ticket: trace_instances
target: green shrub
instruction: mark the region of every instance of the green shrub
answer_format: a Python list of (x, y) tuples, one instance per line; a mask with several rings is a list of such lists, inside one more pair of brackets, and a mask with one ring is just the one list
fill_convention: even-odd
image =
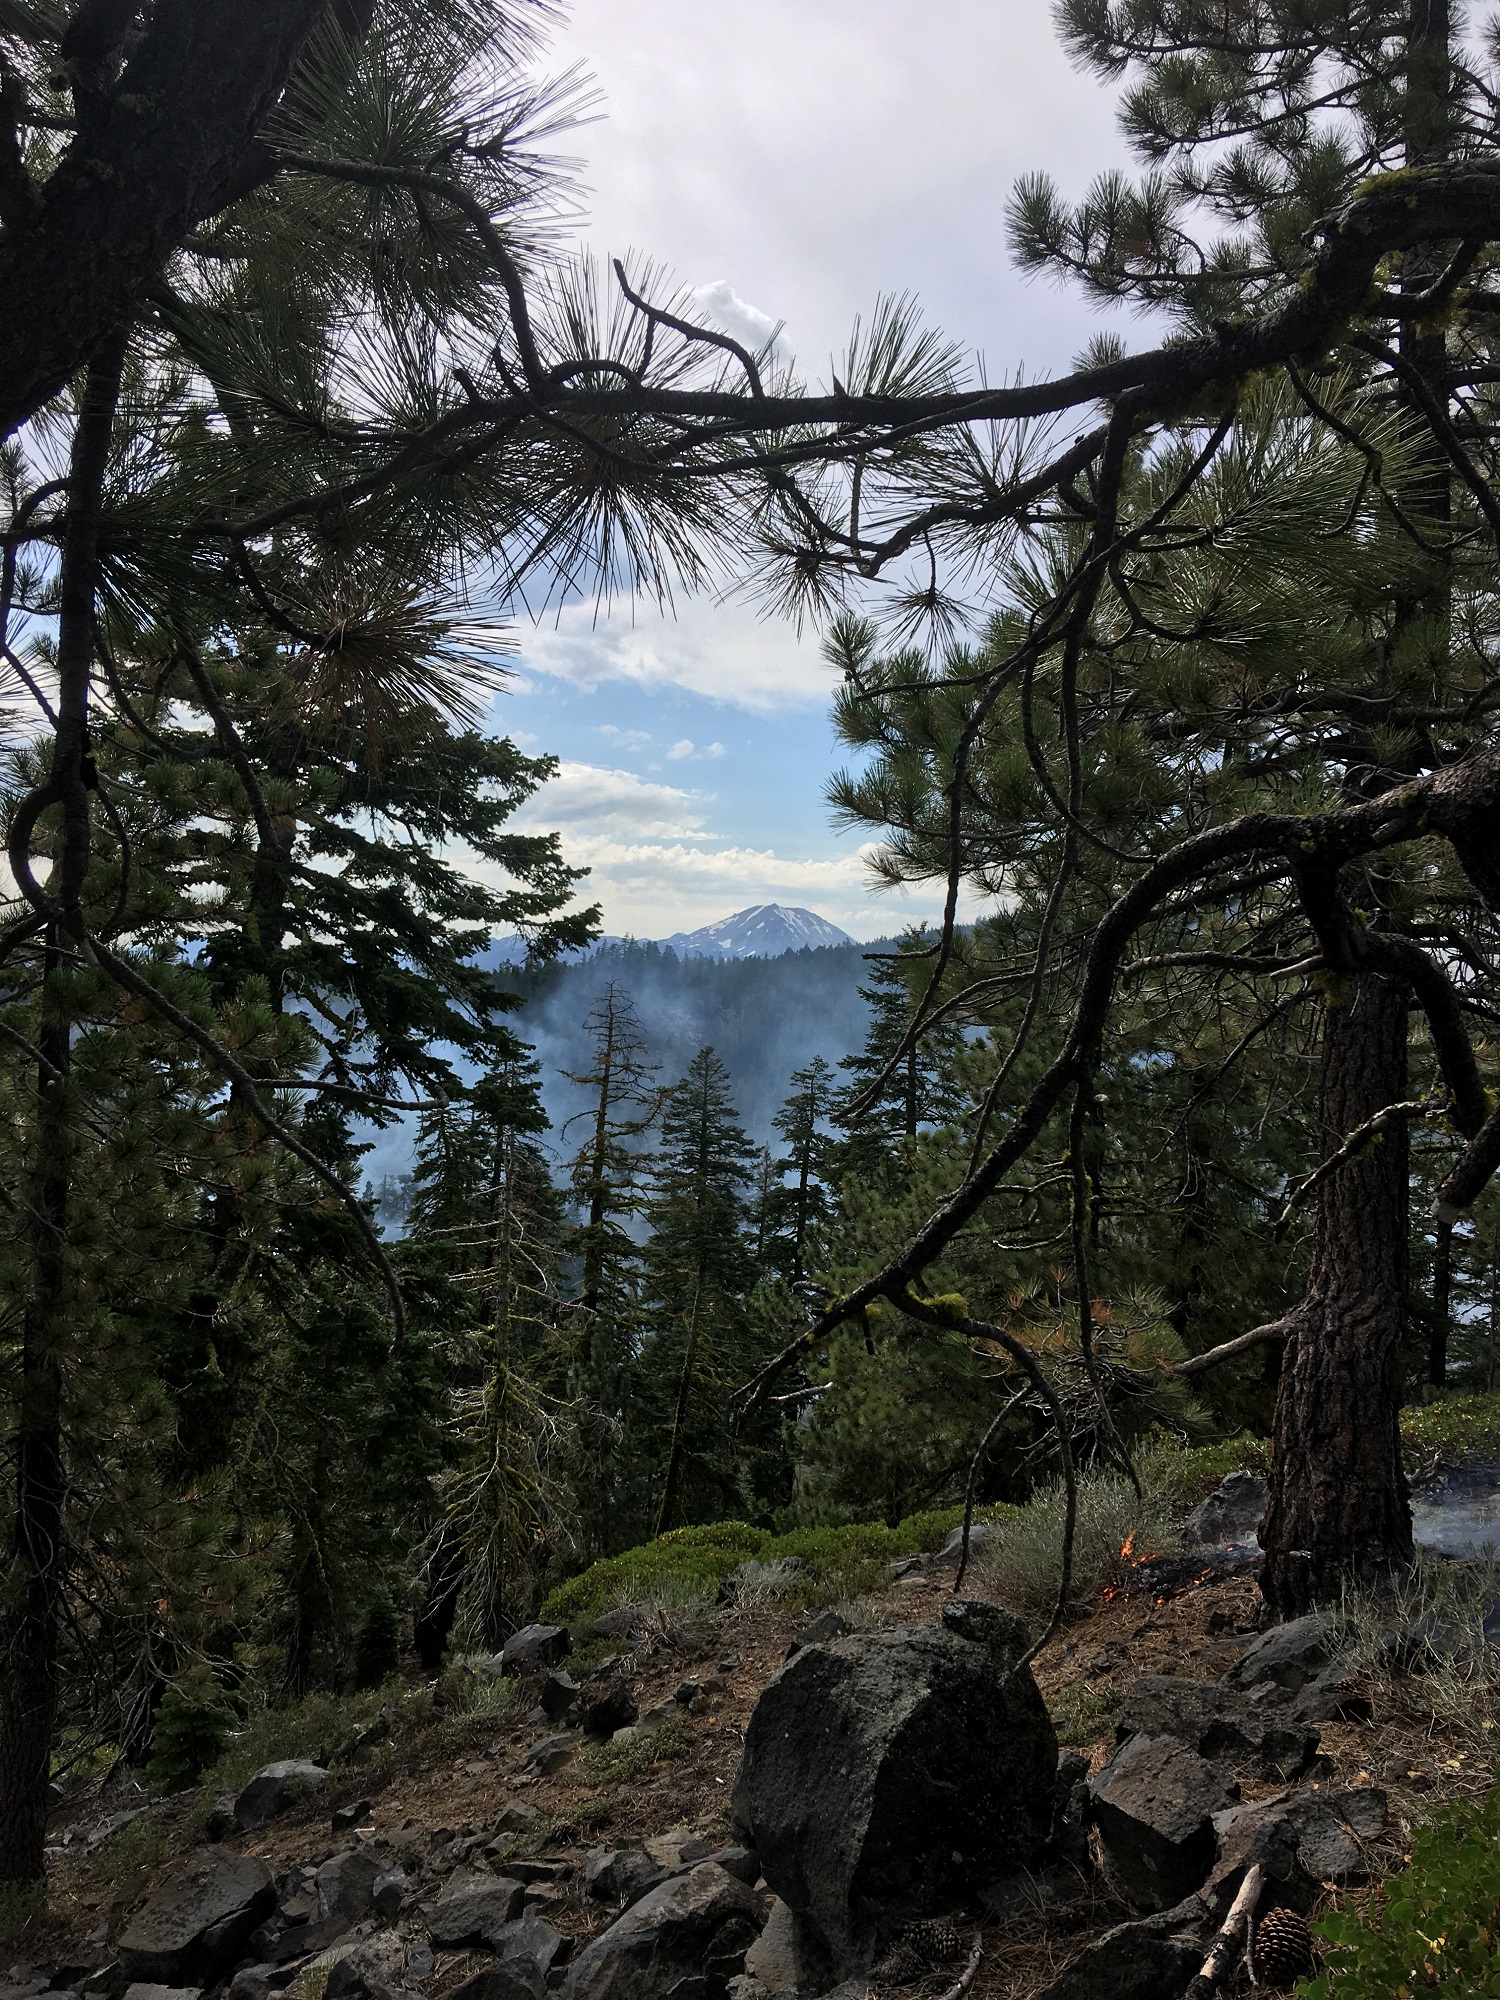
[[(1080, 1479), (1073, 1552), (1073, 1601), (1080, 1602), (1126, 1580), (1133, 1559), (1170, 1550), (1177, 1545), (1171, 1520), (1176, 1508), (1163, 1488), (1146, 1485), (1143, 1499), (1138, 1499), (1131, 1484), (1118, 1474), (1108, 1474)], [(986, 1545), (975, 1566), (976, 1594), (988, 1596), (1033, 1619), (1049, 1613), (1057, 1594), (1065, 1507), (1060, 1489), (1048, 1489), (1014, 1512), (999, 1535)], [(1132, 1554), (1123, 1553), (1128, 1541)]]
[(613, 1741), (587, 1746), (580, 1760), (580, 1773), (587, 1784), (613, 1787), (630, 1782), (655, 1763), (681, 1754), (691, 1745), (692, 1731), (685, 1721), (670, 1717), (652, 1732), (617, 1743)]
[(1500, 1788), (1477, 1802), (1465, 1800), (1446, 1809), (1414, 1837), (1410, 1868), (1380, 1885), (1365, 1909), (1347, 1908), (1330, 1913), (1311, 1927), (1323, 1945), (1323, 1970), (1297, 1987), (1304, 2000), (1413, 2000), (1413, 1996), (1495, 1996), (1500, 1990)]
[(1408, 1407), (1401, 1412), (1400, 1423), (1403, 1454), (1409, 1466), (1415, 1467), (1439, 1453), (1448, 1461), (1473, 1456), (1493, 1456), (1500, 1452), (1500, 1393), (1446, 1395), (1424, 1405)]
[(232, 1707), (207, 1665), (200, 1662), (187, 1670), (164, 1694), (155, 1717), (150, 1756), (144, 1775), (153, 1790), (171, 1793), (191, 1786), (218, 1761), (238, 1720)]
[[(567, 1624), (584, 1624), (618, 1603), (683, 1604), (712, 1601), (725, 1579), (746, 1560), (773, 1562), (796, 1556), (802, 1565), (794, 1588), (786, 1594), (790, 1601), (860, 1595), (887, 1583), (885, 1565), (896, 1556), (935, 1549), (963, 1518), (962, 1507), (917, 1514), (893, 1528), (877, 1523), (795, 1528), (779, 1536), (735, 1521), (677, 1530), (649, 1544), (601, 1561), (553, 1590), (542, 1607), (542, 1618)], [(1020, 1510), (997, 1504), (977, 1509), (975, 1519), (986, 1521), (1013, 1517)]]

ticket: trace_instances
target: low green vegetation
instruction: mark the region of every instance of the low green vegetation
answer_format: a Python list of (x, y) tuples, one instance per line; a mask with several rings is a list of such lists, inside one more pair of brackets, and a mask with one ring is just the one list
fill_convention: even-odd
[(1449, 1464), (1473, 1457), (1500, 1456), (1500, 1393), (1461, 1393), (1441, 1396), (1425, 1404), (1410, 1406), (1402, 1411), (1400, 1422), (1404, 1454), (1409, 1470), (1418, 1469), (1436, 1456)]
[(612, 1741), (589, 1745), (580, 1758), (580, 1774), (590, 1785), (615, 1786), (626, 1785), (654, 1764), (682, 1754), (692, 1743), (692, 1732), (684, 1720), (670, 1718), (653, 1730), (620, 1742)]
[[(886, 1580), (886, 1565), (899, 1556), (934, 1551), (964, 1516), (958, 1507), (915, 1514), (892, 1528), (875, 1523), (797, 1529), (781, 1535), (734, 1521), (674, 1530), (647, 1544), (603, 1560), (553, 1590), (542, 1607), (542, 1619), (581, 1626), (619, 1604), (679, 1604), (712, 1600), (728, 1577), (744, 1563), (783, 1564), (794, 1558), (799, 1566), (783, 1573), (796, 1579), (794, 1589), (781, 1594), (809, 1601), (864, 1594)], [(989, 1521), (1010, 1517), (1019, 1511), (1001, 1504), (978, 1509), (975, 1519)]]
[(1312, 1926), (1322, 1948), (1323, 1969), (1297, 1987), (1302, 2000), (1413, 2000), (1413, 1996), (1492, 1996), (1500, 1992), (1500, 1789), (1477, 1802), (1466, 1800), (1447, 1808), (1413, 1838), (1410, 1868), (1377, 1887), (1365, 1906), (1334, 1910)]

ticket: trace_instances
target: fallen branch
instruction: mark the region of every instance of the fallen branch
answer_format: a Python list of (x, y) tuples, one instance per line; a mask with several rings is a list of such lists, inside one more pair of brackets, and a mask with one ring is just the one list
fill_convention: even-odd
[(1263, 1864), (1255, 1863), (1247, 1870), (1239, 1890), (1199, 1972), (1186, 1990), (1184, 2000), (1209, 2000), (1223, 1980), (1237, 1943), (1241, 1926), (1247, 1926), (1259, 1897), (1263, 1881)]
[(982, 1935), (976, 1933), (973, 1949), (963, 1972), (953, 1986), (942, 1996), (942, 2000), (963, 2000), (973, 1986), (983, 1955)]

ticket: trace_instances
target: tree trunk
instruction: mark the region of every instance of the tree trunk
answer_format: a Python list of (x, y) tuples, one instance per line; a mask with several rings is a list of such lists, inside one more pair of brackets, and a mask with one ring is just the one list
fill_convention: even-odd
[[(1266, 1552), (1261, 1588), (1274, 1615), (1289, 1618), (1336, 1596), (1346, 1581), (1377, 1582), (1413, 1557), (1409, 1496), (1400, 1456), (1398, 1422), (1407, 1284), (1408, 1139), (1400, 1123), (1324, 1183), (1315, 1217), (1308, 1284), (1283, 1355), (1273, 1433), (1272, 1478), (1261, 1538)], [(1405, 1096), (1408, 994), (1403, 985), (1366, 971), (1355, 978), (1342, 1002), (1327, 1009), (1320, 1096), (1320, 1122), (1325, 1155), (1373, 1113)]]
[(71, 1330), (73, 1273), (69, 1237), (76, 1137), (71, 1096), (72, 1025), (67, 1000), (58, 988), (84, 935), (83, 896), (91, 841), (88, 731), (100, 501), (126, 343), (120, 332), (88, 373), (73, 442), (59, 598), (57, 716), (49, 778), (32, 802), (61, 808), (56, 860), (44, 893), (51, 912), (45, 938), (34, 1140), (27, 1200), (30, 1247), (29, 1282), (21, 1329), (20, 1378), (14, 1443), (15, 1511), (11, 1548), (13, 1584), (0, 1626), (0, 1883), (30, 1883), (43, 1879), (52, 1741), (56, 1718), (67, 1481), (63, 1454), (64, 1348)]

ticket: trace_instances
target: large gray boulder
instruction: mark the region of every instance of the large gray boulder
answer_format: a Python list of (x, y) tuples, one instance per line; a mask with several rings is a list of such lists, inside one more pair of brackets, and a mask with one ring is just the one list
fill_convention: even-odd
[(762, 1916), (760, 1901), (750, 1889), (712, 1862), (704, 1862), (654, 1888), (588, 1945), (569, 1970), (562, 1989), (563, 2000), (660, 2000), (685, 1980), (702, 1980), (704, 1996), (724, 1995), (730, 1978), (742, 1969), (745, 1953), (759, 1932)]
[(1213, 1815), (1233, 1803), (1239, 1792), (1224, 1772), (1173, 1738), (1135, 1735), (1126, 1742), (1091, 1782), (1092, 1810), (1107, 1880), (1129, 1902), (1147, 1911), (1168, 1910), (1196, 1891), (1208, 1877), (1217, 1856)]
[(494, 1947), (495, 1939), (505, 1926), (520, 1915), (525, 1892), (522, 1882), (488, 1874), (476, 1873), (453, 1877), (441, 1895), (424, 1911), (427, 1933), (436, 1947), (449, 1948), (484, 1943)]
[(1290, 1693), (1298, 1693), (1315, 1679), (1330, 1659), (1327, 1626), (1318, 1613), (1310, 1613), (1284, 1624), (1274, 1626), (1258, 1638), (1227, 1678), (1236, 1686), (1250, 1690), (1270, 1683)]
[(566, 1627), (532, 1624), (518, 1630), (502, 1647), (499, 1657), (503, 1672), (507, 1674), (527, 1673), (541, 1667), (555, 1667), (572, 1651), (571, 1637)]
[(245, 1941), (275, 1906), (275, 1883), (268, 1865), (257, 1858), (232, 1854), (216, 1847), (195, 1850), (166, 1871), (149, 1902), (134, 1915), (116, 1944), (121, 1973), (126, 1981), (177, 1986), (207, 1983), (233, 1963)]
[(1289, 1713), (1285, 1696), (1272, 1686), (1261, 1701), (1225, 1683), (1202, 1683), (1165, 1675), (1146, 1675), (1137, 1680), (1127, 1696), (1116, 1730), (1118, 1743), (1134, 1735), (1173, 1737), (1203, 1758), (1227, 1763), (1238, 1775), (1285, 1781), (1303, 1773), (1319, 1747), (1319, 1733)]
[(961, 1900), (979, 1884), (1036, 1862), (1050, 1832), (1058, 1756), (1055, 1732), (1029, 1670), (1013, 1671), (1028, 1639), (1019, 1621), (994, 1605), (965, 1600), (945, 1606), (942, 1627), (915, 1626), (845, 1637), (799, 1650), (762, 1692), (751, 1719), (733, 1797), (734, 1836), (757, 1852), (766, 1882), (820, 1941), (840, 1975), (860, 1971), (905, 1922)]
[(1175, 2000), (1184, 1993), (1202, 1964), (1205, 1947), (1202, 1925), (1195, 1913), (1173, 1910), (1118, 1926), (1079, 1953), (1061, 1974), (1039, 1990), (1034, 2000)]
[(315, 1886), (319, 1922), (341, 1919), (351, 1922), (364, 1916), (372, 1907), (374, 1884), (383, 1872), (383, 1862), (366, 1847), (342, 1850), (323, 1862), (316, 1872)]
[(252, 1830), (311, 1796), (328, 1783), (330, 1774), (326, 1768), (305, 1760), (284, 1760), (265, 1765), (253, 1775), (235, 1799), (233, 1811), (236, 1826), (243, 1831)]
[(1262, 1476), (1246, 1471), (1231, 1472), (1188, 1516), (1183, 1524), (1183, 1538), (1190, 1547), (1209, 1548), (1253, 1540), (1266, 1505), (1267, 1484)]

